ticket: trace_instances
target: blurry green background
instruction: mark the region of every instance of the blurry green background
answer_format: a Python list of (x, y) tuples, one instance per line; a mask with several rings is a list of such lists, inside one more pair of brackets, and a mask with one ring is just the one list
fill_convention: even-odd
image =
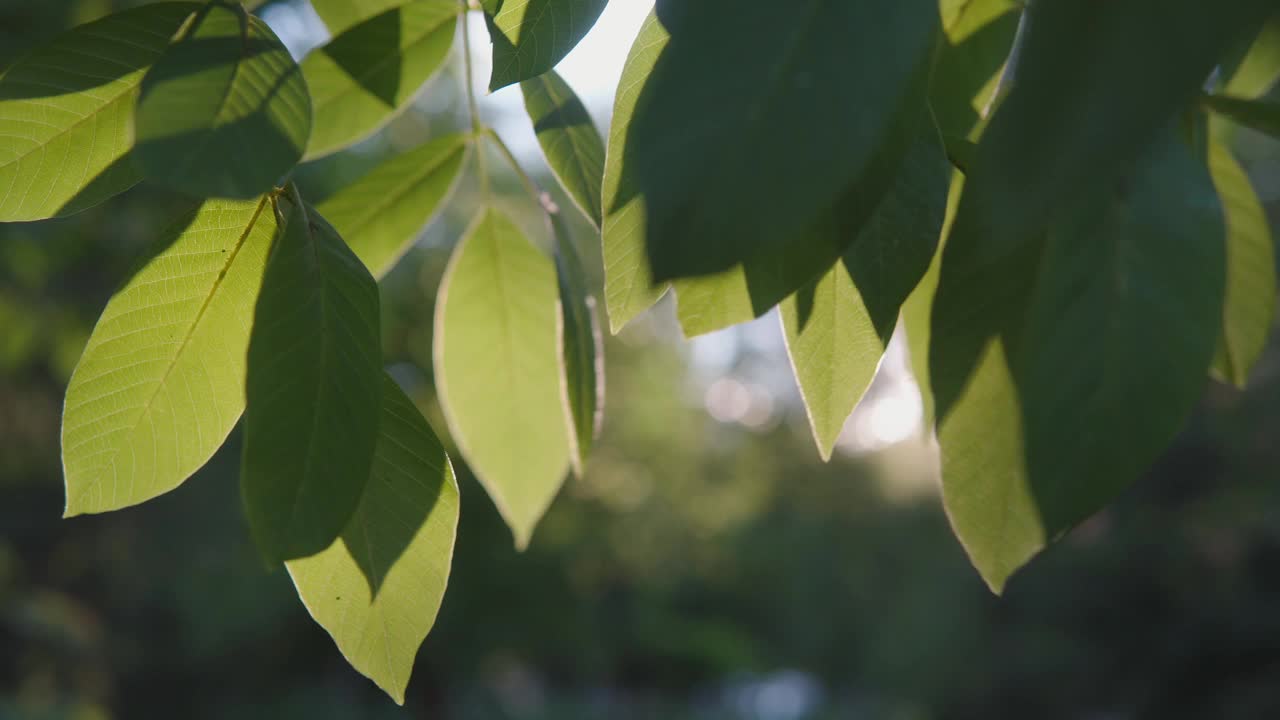
[[(937, 496), (933, 456), (918, 436), (918, 398), (896, 348), (829, 465), (817, 460), (773, 317), (692, 342), (681, 340), (667, 300), (607, 345), (607, 409), (603, 436), (582, 480), (570, 479), (525, 554), (517, 554), (494, 508), (458, 458), (463, 507), (453, 574), (439, 619), (419, 657), (403, 710), (350, 668), (300, 605), (283, 571), (266, 571), (250, 544), (237, 499), (238, 435), (181, 489), (135, 509), (64, 521), (58, 434), (63, 389), (101, 307), (139, 261), (177, 202), (157, 189), (146, 187), (62, 222), (0, 225), (0, 718), (400, 718), (560, 720), (606, 718), (798, 720), (802, 718), (1278, 718), (1280, 707), (1280, 348), (1274, 342), (1245, 394), (1213, 383), (1185, 432), (1161, 462), (1123, 497), (1015, 577), (1002, 600), (989, 594), (951, 536)], [(444, 215), (383, 284), (385, 359), (439, 432), (445, 430), (429, 377), (434, 293), (452, 244), (475, 208), (475, 181), (468, 179)], [(466, 123), (457, 67), (432, 81), (412, 111), (354, 150), (305, 169), (299, 180), (313, 198), (321, 197), (389, 153)], [(56, 32), (125, 4), (101, 0), (0, 0), (0, 67)], [(1280, 227), (1280, 146), (1241, 130), (1234, 141)], [(291, 45), (317, 43), (315, 19), (297, 2), (268, 5), (266, 15)], [(538, 236), (535, 210), (512, 177), (498, 177), (501, 202)], [(494, 97), (485, 108), (504, 134), (522, 127), (517, 101)], [(546, 187), (553, 185), (527, 136), (516, 149)], [(590, 265), (599, 268), (597, 241), (580, 225), (577, 240)]]

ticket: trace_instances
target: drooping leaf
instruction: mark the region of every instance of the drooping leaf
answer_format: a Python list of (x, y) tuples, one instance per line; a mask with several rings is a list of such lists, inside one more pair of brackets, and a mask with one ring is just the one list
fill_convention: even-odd
[(329, 547), (349, 522), (368, 480), (378, 432), (382, 368), (379, 329), (379, 303), (376, 282), (335, 231), (322, 217), (295, 204), (289, 212), (286, 228), (272, 251), (254, 315), (249, 347), (241, 488), (250, 530), (263, 556), (271, 563), (311, 556)]
[(930, 88), (930, 102), (934, 117), (945, 137), (968, 138), (979, 125), (986, 109), (990, 104), (1001, 74), (1011, 50), (1021, 15), (1021, 6), (1010, 0), (959, 0), (943, 4), (943, 24), (946, 31), (946, 40), (934, 65)]
[(175, 190), (199, 197), (249, 198), (270, 190), (301, 158), (311, 129), (311, 104), (302, 74), (283, 45), (263, 21), (225, 0), (212, 0), (198, 12), (182, 38), (175, 42), (144, 76), (135, 119), (136, 145), (134, 159), (146, 178)]
[(288, 562), (287, 569), (309, 614), (332, 636), (342, 654), (354, 668), (369, 678), (401, 705), (417, 651), (433, 625), (445, 591), (450, 571), (459, 512), (458, 491), (453, 468), (438, 438), (412, 402), (389, 376), (382, 376), (382, 406), (372, 470), (360, 502), (337, 541), (318, 555)]
[[(659, 2), (656, 12), (672, 36), (652, 72), (630, 127), (623, 165), (632, 165), (646, 208), (646, 247), (655, 280), (717, 273), (767, 253), (782, 254), (856, 185), (860, 195), (878, 197), (888, 187), (895, 164), (876, 161), (901, 121), (905, 110), (921, 100), (939, 23), (937, 0), (805, 0), (799, 3), (729, 0), (704, 0), (700, 2)], [(829, 92), (832, 87), (857, 88), (856, 92)]]
[(408, 151), (395, 154), (358, 179), (342, 188), (317, 206), (320, 213), (349, 241), (351, 248), (377, 279), (383, 277), (407, 251), (420, 231), (438, 214), (458, 181), (470, 144), (465, 135), (450, 134)]
[(1209, 168), (1221, 202), (1226, 222), (1227, 275), (1222, 334), (1214, 361), (1213, 371), (1216, 376), (1239, 387), (1244, 387), (1250, 371), (1264, 349), (1273, 324), (1276, 301), (1275, 249), (1266, 213), (1253, 189), (1248, 177), (1227, 147), (1213, 142), (1209, 147)]
[(990, 234), (964, 233), (958, 218), (944, 250), (930, 341), (930, 373), (937, 402), (945, 503), (952, 525), (976, 567), (997, 593), (1011, 574), (1045, 545), (1100, 508), (1144, 470), (1168, 444), (1196, 402), (1220, 332), (1225, 269), (1222, 216), (1208, 174), (1186, 147), (1169, 136), (1150, 146), (1133, 171), (1106, 185), (1096, 185), (1050, 226), (1040, 242), (1026, 244), (1015, 255), (992, 253)]
[(406, 107), (429, 77), (444, 63), (452, 44), (460, 5), (453, 0), (417, 0), (360, 22), (308, 55), (300, 66), (313, 100), (314, 116), (306, 157), (312, 159), (332, 153), (368, 136), (383, 126)]
[(1280, 75), (1280, 12), (1274, 12), (1258, 30), (1236, 61), (1232, 60), (1223, 63), (1224, 74), (1221, 92), (1229, 96), (1253, 99), (1264, 94), (1275, 84)]
[(936, 250), (944, 217), (950, 171), (937, 135), (917, 141), (904, 160), (894, 183), (839, 261), (820, 278), (786, 299), (780, 307), (784, 338), (817, 445), (824, 460), (828, 460), (845, 421), (869, 385), (897, 323), (900, 309), (928, 268)]
[(592, 27), (609, 0), (482, 0), (493, 46), (493, 61), (490, 87), (491, 91), (535, 77), (550, 70), (573, 49)]
[(584, 215), (595, 227), (600, 228), (602, 216), (601, 191), (604, 172), (605, 149), (602, 139), (585, 107), (571, 88), (555, 71), (553, 70), (521, 83), (527, 111), (532, 121), (537, 138), (551, 170)]
[(575, 474), (581, 477), (585, 463), (603, 418), (604, 383), (603, 340), (596, 314), (594, 298), (588, 294), (585, 274), (578, 256), (560, 219), (552, 215), (556, 244), (555, 263), (559, 293), (557, 331), (559, 338), (559, 363), (562, 398), (564, 402), (566, 419), (569, 423), (570, 459)]
[(336, 36), (363, 21), (389, 10), (418, 0), (311, 0), (311, 4), (328, 29), (331, 36)]
[(654, 284), (645, 249), (645, 211), (643, 198), (637, 191), (633, 169), (623, 163), (630, 124), (648, 77), (669, 36), (652, 11), (644, 22), (626, 60), (617, 91), (609, 134), (602, 194), (604, 218), (602, 229), (602, 250), (605, 275), (604, 292), (611, 333), (616, 334), (633, 318), (653, 305), (667, 289), (667, 283)]
[(441, 403), (452, 434), (464, 456), (511, 529), (518, 549), (526, 547), (537, 523), (561, 486), (571, 456), (561, 395), (556, 324), (557, 281), (552, 261), (535, 248), (514, 223), (496, 210), (486, 209), (477, 217), (456, 248), (440, 286), (434, 326), (434, 370)]
[(1076, 0), (1038, 0), (1028, 5), (1016, 74), (982, 136), (956, 219), (956, 233), (986, 233), (986, 251), (999, 254), (1018, 253), (1022, 244), (1039, 241), (1053, 218), (1094, 187), (1107, 186), (1133, 163), (1139, 152), (1165, 127), (1177, 110), (1193, 99), (1214, 66), (1234, 41), (1264, 18), (1272, 0), (1234, 0), (1209, 4), (1193, 0), (1128, 0), (1119, 2), (1083, 3)]
[[(884, 220), (876, 215), (900, 212), (900, 203), (913, 201), (908, 195), (886, 201), (890, 188), (868, 188), (858, 181), (809, 228), (784, 246), (761, 248), (736, 267), (714, 275), (677, 279), (672, 282), (678, 302), (677, 313), (683, 331), (689, 338), (759, 317), (791, 295), (825, 274), (865, 231), (877, 234), (871, 226)], [(909, 192), (916, 198), (923, 196), (921, 181), (923, 175), (936, 172), (945, 184), (946, 162), (935, 127), (918, 111), (910, 122), (903, 119), (871, 162), (874, 176), (919, 185)], [(916, 271), (909, 263), (902, 267), (908, 275)], [(903, 293), (908, 292), (918, 278), (918, 272)], [(896, 317), (897, 303), (887, 314)], [(871, 282), (874, 278), (868, 274), (862, 281)], [(936, 200), (941, 208), (944, 194)], [(924, 204), (915, 202), (915, 210)]]
[(1204, 105), (1213, 111), (1243, 125), (1280, 139), (1280, 102), (1263, 99), (1250, 100), (1219, 95), (1204, 95), (1203, 100)]
[(31, 221), (72, 214), (97, 204), (135, 185), (141, 178), (127, 158), (132, 142), (133, 111), (138, 87), (147, 68), (160, 56), (182, 23), (198, 6), (193, 3), (159, 3), (121, 12), (73, 29), (11, 65), (0, 78), (0, 221)]
[(245, 356), (249, 341), (249, 318), (257, 298), (277, 225), (267, 197), (254, 201), (209, 201), (183, 216), (166, 235), (160, 249), (108, 303), (69, 382), (63, 416), (62, 444), (66, 489), (66, 516), (107, 511), (140, 503), (177, 487), (204, 464), (221, 445), (241, 415), (244, 406)]

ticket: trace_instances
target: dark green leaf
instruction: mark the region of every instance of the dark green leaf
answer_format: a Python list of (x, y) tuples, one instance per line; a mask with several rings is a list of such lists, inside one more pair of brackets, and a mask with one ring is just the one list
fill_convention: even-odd
[(142, 179), (127, 157), (133, 143), (132, 126), (137, 89), (147, 68), (160, 56), (184, 20), (199, 6), (193, 3), (160, 3), (119, 13), (73, 29), (18, 61), (0, 76), (0, 189), (0, 221), (29, 221), (67, 215), (83, 210), (130, 188)]
[(1275, 84), (1280, 74), (1280, 12), (1274, 12), (1251, 39), (1241, 55), (1223, 64), (1224, 75), (1220, 89), (1224, 94), (1235, 97), (1254, 98), (1264, 94)]
[(252, 201), (210, 201), (186, 214), (163, 237), (159, 250), (108, 303), (69, 382), (63, 416), (62, 446), (67, 495), (66, 516), (107, 511), (140, 503), (177, 487), (210, 459), (239, 419), (244, 406), (246, 358), (251, 326), (244, 321), (252, 312), (278, 225), (267, 197)]
[(314, 119), (305, 157), (312, 159), (337, 151), (372, 134), (405, 108), (426, 81), (444, 62), (452, 45), (459, 6), (454, 0), (417, 0), (363, 21), (307, 56), (301, 66), (312, 100)]
[(166, 187), (198, 197), (250, 198), (270, 190), (301, 158), (311, 128), (311, 105), (302, 73), (266, 23), (224, 0), (212, 0), (196, 16), (183, 35), (144, 76), (135, 119), (137, 145), (133, 157), (146, 177)]
[(599, 228), (602, 220), (601, 191), (604, 172), (605, 150), (602, 139), (585, 107), (567, 83), (553, 70), (521, 83), (527, 111), (532, 121), (538, 141), (553, 173), (592, 225)]
[(538, 250), (508, 218), (491, 208), (477, 217), (456, 248), (439, 289), (434, 327), (434, 371), (442, 408), (460, 450), (511, 529), (518, 549), (526, 547), (535, 527), (562, 484), (570, 459), (568, 424), (561, 396), (556, 312), (557, 288), (553, 262)]
[(1229, 118), (1238, 123), (1280, 139), (1280, 102), (1260, 99), (1250, 100), (1218, 95), (1204, 95), (1203, 100), (1204, 105), (1213, 111)]
[(491, 91), (535, 77), (550, 70), (573, 49), (592, 27), (609, 0), (482, 0), (493, 46), (493, 62), (490, 86)]
[(927, 135), (915, 144), (896, 175), (895, 182), (839, 261), (819, 279), (801, 289), (781, 303), (781, 318), (789, 355), (821, 456), (828, 460), (845, 421), (873, 377), (898, 320), (900, 308), (925, 273), (937, 247), (945, 211), (950, 170), (937, 137)]
[[(877, 198), (889, 184), (896, 163), (876, 162), (907, 110), (921, 102), (938, 24), (937, 0), (806, 0), (795, 4), (764, 0), (704, 0), (700, 2), (659, 2), (658, 15), (672, 36), (651, 74), (630, 127), (624, 164), (631, 165), (647, 209), (646, 246), (656, 280), (713, 274), (763, 255), (780, 256), (848, 192)], [(611, 211), (631, 197), (620, 197)], [(857, 88), (835, 93), (831, 88)]]
[(340, 536), (328, 549), (312, 557), (290, 561), (287, 566), (300, 598), (316, 622), (326, 629), (350, 664), (402, 705), (416, 653), (436, 619), (450, 571), (459, 511), (457, 486), (452, 466), (439, 440), (413, 403), (389, 376), (382, 379), (382, 409), (372, 470), (358, 507)]
[(1264, 349), (1273, 324), (1276, 300), (1275, 250), (1267, 216), (1244, 171), (1226, 146), (1214, 142), (1209, 147), (1209, 166), (1226, 219), (1227, 285), (1225, 298), (1223, 330), (1214, 362), (1214, 375), (1243, 388), (1250, 371)]
[(945, 136), (960, 138), (969, 137), (978, 125), (992, 99), (1001, 73), (1011, 49), (1021, 14), (1019, 5), (1008, 0), (956, 0), (943, 4), (943, 21), (946, 32), (946, 40), (934, 65), (930, 89), (930, 101), (935, 119)]
[(987, 583), (998, 593), (1008, 576), (1045, 545), (1100, 508), (1145, 469), (1173, 438), (1198, 398), (1220, 333), (1225, 269), (1222, 217), (1207, 170), (1171, 134), (1147, 149), (1134, 170), (1115, 181), (1094, 186), (1049, 226), (1039, 242), (1027, 242), (1017, 254), (992, 253), (990, 234), (963, 232), (959, 216), (944, 249), (930, 340), (930, 377), (937, 400), (945, 504), (955, 531)]
[(604, 291), (611, 332), (615, 334), (637, 315), (652, 306), (668, 288), (666, 283), (654, 284), (645, 249), (645, 211), (643, 197), (638, 193), (633, 172), (623, 164), (629, 127), (646, 81), (669, 37), (654, 13), (650, 13), (641, 28), (627, 58), (619, 83), (610, 127), (603, 185), (603, 202), (602, 251), (605, 274)]
[(395, 154), (318, 205), (318, 210), (338, 231), (342, 237), (350, 239), (351, 248), (377, 279), (383, 277), (406, 252), (422, 229), (438, 214), (461, 176), (461, 170), (470, 145), (468, 138), (461, 134), (450, 134), (413, 149)]
[(576, 475), (581, 476), (585, 462), (600, 426), (603, 414), (604, 386), (603, 340), (596, 315), (594, 298), (588, 295), (585, 273), (577, 254), (560, 219), (552, 215), (556, 242), (555, 262), (559, 292), (558, 334), (560, 339), (559, 355), (562, 391), (569, 428), (571, 463)]
[(318, 215), (295, 205), (271, 254), (254, 315), (249, 349), (241, 488), (249, 525), (260, 551), (271, 563), (314, 555), (330, 546), (343, 530), (355, 510), (368, 479), (378, 433), (382, 376), (379, 328), (379, 303), (376, 283), (333, 228)]

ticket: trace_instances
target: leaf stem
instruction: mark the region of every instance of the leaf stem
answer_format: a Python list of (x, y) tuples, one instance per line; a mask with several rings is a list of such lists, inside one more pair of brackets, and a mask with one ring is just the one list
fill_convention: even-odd
[(509, 164), (524, 187), (531, 196), (549, 216), (557, 216), (559, 212), (559, 207), (550, 197), (548, 193), (541, 190), (536, 183), (523, 169), (519, 164), (514, 154), (496, 132), (491, 128), (486, 127), (483, 132), (493, 143)]

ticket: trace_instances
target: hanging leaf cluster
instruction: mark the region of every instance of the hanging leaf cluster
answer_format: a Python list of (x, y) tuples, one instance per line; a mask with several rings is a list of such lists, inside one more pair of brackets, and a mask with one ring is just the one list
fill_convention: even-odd
[[(993, 591), (1044, 547), (1101, 508), (1160, 456), (1192, 410), (1209, 376), (1243, 388), (1271, 330), (1277, 294), (1273, 235), (1250, 179), (1216, 129), (1238, 124), (1280, 138), (1280, 104), (1266, 96), (1280, 72), (1271, 0), (1031, 0), (658, 0), (627, 56), (605, 135), (555, 68), (597, 21), (608, 0), (484, 0), (478, 4), (492, 43), (491, 91), (518, 85), (547, 164), (571, 203), (560, 209), (516, 166), (546, 227), (534, 237), (485, 197), (456, 245), (437, 293), (433, 369), (449, 436), (524, 548), (568, 473), (586, 473), (602, 417), (604, 357), (598, 309), (563, 212), (579, 213), (601, 241), (607, 326), (615, 333), (672, 290), (681, 327), (692, 337), (777, 311), (819, 453), (827, 459), (897, 329), (903, 328), (941, 458), (943, 501), (958, 538)], [(36, 222), (84, 211), (144, 182), (184, 195), (187, 203), (105, 307), (68, 386), (61, 434), (68, 517), (137, 505), (180, 486), (242, 427), (241, 491), (248, 528), (266, 561), (286, 567), (304, 605), (356, 669), (401, 702), (415, 655), (433, 622), (447, 584), (459, 509), (455, 475), (441, 439), (382, 366), (378, 283), (448, 203), (468, 167), (484, 178), (486, 149), (514, 158), (474, 112), (466, 3), (453, 0), (311, 0), (333, 38), (297, 62), (263, 21), (234, 0), (150, 3), (75, 28), (17, 61), (0, 75), (0, 222)], [(290, 180), (296, 168), (369, 138), (408, 106), (451, 57), (460, 34), (472, 123), (395, 154), (317, 203)]]

